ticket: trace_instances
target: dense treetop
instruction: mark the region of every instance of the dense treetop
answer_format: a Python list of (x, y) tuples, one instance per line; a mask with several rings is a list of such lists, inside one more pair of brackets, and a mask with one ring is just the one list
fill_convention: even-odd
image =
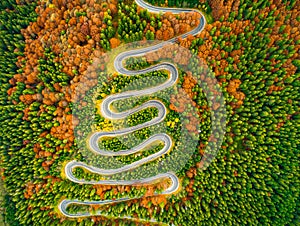
[[(186, 48), (206, 62), (216, 78), (226, 100), (226, 134), (217, 156), (205, 171), (201, 163), (210, 135), (210, 108), (201, 87), (194, 80), (199, 75), (195, 71), (195, 66), (184, 54), (174, 57), (174, 62), (188, 70), (181, 72), (177, 86), (185, 91), (192, 101), (188, 105), (185, 96), (173, 95), (165, 103), (169, 110), (165, 123), (168, 133), (176, 140), (182, 127), (191, 132), (196, 132), (199, 126), (202, 132), (196, 149), (187, 144), (186, 149), (192, 149), (193, 156), (178, 174), (182, 182), (182, 188), (180, 192), (171, 196), (151, 196), (155, 192), (164, 189), (169, 181), (146, 186), (97, 186), (76, 184), (66, 179), (63, 170), (66, 162), (75, 159), (82, 161), (88, 156), (83, 143), (77, 143), (76, 138), (86, 136), (89, 131), (85, 129), (90, 122), (85, 114), (91, 112), (96, 116), (90, 128), (111, 129), (112, 122), (101, 117), (97, 112), (95, 102), (100, 101), (106, 96), (127, 89), (127, 85), (143, 78), (149, 81), (148, 86), (159, 84), (167, 78), (167, 74), (162, 71), (129, 78), (123, 75), (105, 73), (108, 60), (104, 57), (106, 52), (128, 42), (143, 40), (166, 40), (182, 34), (197, 26), (197, 14), (152, 14), (136, 5), (133, 1), (67, 0), (40, 1), (28, 0), (1, 0), (0, 5), (0, 127), (0, 139), (1, 173), (7, 192), (4, 217), (7, 225), (135, 225), (136, 222), (121, 219), (98, 217), (71, 219), (63, 217), (56, 207), (63, 198), (93, 200), (119, 198), (125, 195), (145, 194), (150, 196), (138, 200), (103, 207), (95, 206), (90, 207), (72, 206), (70, 212), (102, 210), (112, 216), (130, 216), (179, 225), (295, 225), (299, 223), (299, 143), (300, 29), (300, 5), (298, 1), (274, 0), (183, 1), (171, 0), (148, 0), (149, 3), (161, 6), (198, 8), (203, 11), (209, 22), (202, 33), (195, 37), (179, 38), (176, 45)], [(145, 68), (171, 53), (161, 50), (156, 54), (148, 55), (139, 61), (128, 59), (128, 68)], [(127, 124), (134, 125), (150, 120), (158, 114), (154, 109), (150, 108), (129, 117)], [(117, 139), (107, 139), (100, 143), (107, 149), (118, 150), (125, 148)], [(101, 179), (100, 175), (95, 175), (78, 168), (75, 173), (78, 178)], [(180, 113), (189, 110), (192, 105), (197, 108), (197, 116), (190, 114), (183, 123), (178, 120)], [(146, 139), (151, 133), (145, 128), (131, 136)], [(140, 158), (162, 149), (159, 143), (151, 147)], [(128, 163), (134, 161), (130, 156), (119, 160)], [(210, 85), (210, 77), (204, 77), (204, 81)], [(74, 114), (80, 108), (82, 115)], [(121, 109), (126, 105), (115, 105)]]

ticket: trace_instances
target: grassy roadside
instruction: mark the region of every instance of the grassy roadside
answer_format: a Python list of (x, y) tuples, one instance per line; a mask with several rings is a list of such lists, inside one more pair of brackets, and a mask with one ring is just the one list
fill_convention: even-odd
[(209, 24), (210, 24), (214, 22), (214, 20), (211, 14), (209, 14), (203, 11), (201, 11), (203, 15), (204, 15), (208, 25)]

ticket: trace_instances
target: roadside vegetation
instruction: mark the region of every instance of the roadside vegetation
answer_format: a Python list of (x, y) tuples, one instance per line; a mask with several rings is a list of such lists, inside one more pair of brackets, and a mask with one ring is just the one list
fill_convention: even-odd
[[(145, 193), (147, 197), (138, 200), (102, 207), (70, 206), (70, 212), (102, 210), (112, 216), (120, 215), (184, 225), (297, 225), (299, 221), (299, 153), (300, 37), (300, 6), (297, 1), (278, 0), (238, 1), (172, 1), (148, 0), (149, 3), (161, 6), (198, 8), (212, 18), (201, 33), (195, 37), (178, 38), (177, 45), (186, 48), (206, 62), (222, 89), (226, 102), (226, 134), (217, 156), (207, 169), (203, 170), (202, 159), (211, 134), (210, 109), (202, 89), (194, 80), (198, 75), (188, 57), (179, 54), (174, 57), (175, 62), (189, 71), (180, 71), (180, 77), (176, 87), (184, 90), (192, 102), (188, 104), (183, 96), (170, 96), (170, 90), (162, 91), (159, 95), (168, 109), (167, 117), (161, 126), (146, 128), (122, 138), (124, 142), (115, 139), (105, 139), (99, 144), (110, 150), (119, 150), (133, 146), (164, 127), (174, 140), (175, 162), (185, 150), (194, 154), (178, 174), (182, 183), (181, 192), (168, 197), (151, 195), (166, 188), (169, 180), (147, 186), (128, 186), (80, 185), (67, 180), (63, 171), (65, 163), (74, 159), (109, 168), (112, 164), (108, 158), (95, 157), (86, 147), (85, 139), (93, 129), (109, 130), (122, 125), (133, 126), (150, 120), (158, 115), (156, 109), (149, 108), (133, 115), (118, 124), (102, 118), (96, 105), (106, 96), (139, 86), (139, 80), (148, 81), (143, 86), (148, 87), (163, 83), (168, 75), (163, 71), (131, 77), (115, 74), (105, 74), (107, 59), (102, 57), (106, 52), (128, 42), (143, 40), (167, 40), (197, 27), (197, 14), (168, 14), (155, 15), (141, 9), (132, 1), (60, 0), (50, 2), (29, 0), (0, 0), (0, 156), (1, 174), (6, 191), (3, 216), (5, 223), (11, 226), (54, 225), (136, 225), (134, 221), (97, 216), (88, 218), (68, 219), (62, 216), (56, 207), (63, 198), (85, 200), (98, 200), (118, 198), (125, 196), (135, 197)], [(155, 55), (148, 55), (139, 62), (129, 58), (126, 66), (130, 69), (146, 68), (169, 53), (160, 51)], [(127, 164), (161, 150), (163, 144), (159, 143), (149, 147), (142, 155), (118, 157), (119, 164)], [(200, 138), (182, 144), (179, 140), (183, 128), (196, 136), (201, 129)], [(101, 176), (92, 174), (81, 169), (76, 169), (75, 175), (79, 178), (100, 180)], [(115, 109), (123, 110), (132, 106), (123, 101), (114, 104)], [(135, 100), (136, 105), (152, 98), (144, 97)], [(197, 115), (188, 114), (193, 107), (197, 107)], [(155, 172), (140, 171), (140, 175), (146, 176)], [(184, 111), (187, 115), (182, 122), (180, 116)], [(91, 112), (94, 116), (93, 120), (87, 117)], [(209, 85), (211, 81), (208, 76), (205, 80)], [(158, 159), (150, 164), (160, 164)], [(197, 142), (197, 147), (192, 146), (192, 142)]]

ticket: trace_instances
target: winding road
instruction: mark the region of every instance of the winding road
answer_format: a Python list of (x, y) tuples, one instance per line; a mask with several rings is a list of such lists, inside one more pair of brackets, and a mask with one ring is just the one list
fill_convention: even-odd
[[(116, 57), (114, 63), (115, 68), (118, 73), (131, 76), (147, 73), (160, 70), (164, 70), (169, 71), (170, 75), (167, 81), (160, 85), (142, 90), (129, 91), (108, 96), (102, 102), (100, 107), (102, 116), (108, 119), (116, 120), (117, 119), (123, 119), (137, 112), (150, 107), (154, 107), (158, 109), (158, 116), (149, 121), (139, 125), (117, 131), (109, 132), (96, 132), (90, 135), (88, 142), (89, 149), (97, 155), (108, 156), (119, 156), (130, 155), (138, 152), (155, 141), (159, 141), (164, 143), (164, 147), (158, 152), (140, 160), (116, 169), (102, 169), (88, 165), (82, 162), (74, 161), (69, 162), (65, 167), (65, 173), (67, 178), (75, 183), (83, 184), (104, 185), (123, 185), (150, 184), (163, 179), (167, 179), (171, 180), (170, 186), (165, 190), (159, 194), (167, 195), (176, 192), (179, 188), (179, 180), (175, 173), (171, 172), (159, 174), (153, 177), (135, 180), (112, 180), (90, 181), (77, 179), (73, 174), (73, 169), (80, 167), (93, 173), (105, 176), (109, 176), (131, 170), (156, 159), (169, 152), (172, 147), (172, 139), (166, 133), (162, 133), (154, 135), (137, 146), (131, 149), (114, 152), (100, 149), (97, 142), (103, 137), (112, 137), (124, 135), (159, 123), (165, 119), (167, 110), (163, 103), (157, 100), (151, 100), (131, 110), (116, 113), (110, 110), (110, 106), (114, 101), (151, 94), (163, 90), (176, 84), (179, 75), (176, 66), (170, 63), (163, 63), (141, 70), (132, 71), (127, 69), (122, 65), (125, 59), (131, 57), (143, 56), (147, 53), (155, 51), (170, 43), (175, 43), (178, 37), (175, 37), (167, 42), (163, 42), (156, 45), (145, 48), (123, 52)], [(58, 207), (60, 211), (64, 216), (72, 218), (93, 216), (96, 215), (107, 216), (99, 211), (93, 214), (88, 212), (72, 214), (67, 212), (67, 207), (74, 204), (81, 205), (91, 205), (95, 204), (100, 205), (116, 203), (140, 198), (142, 197), (135, 197), (133, 198), (126, 197), (116, 200), (90, 201), (68, 200), (66, 199), (61, 202)], [(200, 23), (196, 28), (180, 36), (184, 38), (190, 35), (196, 35), (200, 33), (206, 25), (206, 21), (204, 15), (199, 11), (195, 9), (164, 8), (153, 6), (141, 0), (135, 0), (139, 6), (148, 10), (153, 13), (160, 13), (171, 12), (175, 14), (195, 12), (201, 14)], [(121, 218), (134, 219), (129, 216), (126, 217), (122, 216)]]

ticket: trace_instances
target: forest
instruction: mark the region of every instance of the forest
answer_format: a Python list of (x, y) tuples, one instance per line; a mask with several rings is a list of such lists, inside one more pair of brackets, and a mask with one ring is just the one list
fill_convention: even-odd
[[(300, 98), (300, 2), (296, 0), (183, 0), (146, 0), (149, 4), (164, 7), (193, 8), (202, 11), (207, 23), (202, 31), (195, 36), (180, 37), (198, 26), (200, 16), (196, 12), (175, 14), (169, 13), (154, 14), (142, 8), (132, 0), (54, 0), (50, 1), (28, 0), (1, 0), (0, 6), (0, 171), (4, 189), (1, 208), (4, 222), (9, 226), (56, 225), (231, 225), (299, 225), (299, 192)], [(64, 168), (67, 162), (75, 160), (109, 168), (114, 163), (107, 158), (96, 156), (87, 148), (86, 141), (92, 130), (109, 131), (125, 125), (131, 127), (150, 121), (159, 114), (157, 108), (148, 108), (131, 115), (124, 121), (113, 121), (102, 117), (97, 106), (105, 97), (140, 87), (153, 87), (168, 80), (168, 73), (162, 70), (130, 77), (116, 73), (108, 74), (109, 59), (106, 54), (120, 48), (126, 44), (138, 41), (166, 41), (177, 37), (174, 49), (161, 49), (140, 59), (128, 58), (125, 66), (131, 70), (143, 69), (157, 64), (162, 59), (172, 59), (179, 68), (179, 77), (175, 87), (186, 94), (172, 93), (172, 89), (161, 91), (157, 96), (167, 108), (167, 115), (161, 126), (156, 125), (136, 131), (119, 139), (115, 137), (101, 140), (98, 145), (108, 150), (118, 151), (134, 147), (140, 142), (165, 129), (174, 142), (175, 156), (166, 155), (161, 158), (177, 162), (188, 159), (183, 168), (176, 173), (180, 180), (180, 191), (171, 195), (156, 195), (168, 187), (170, 181), (161, 181), (148, 185), (98, 185), (74, 183), (66, 178)], [(202, 162), (211, 157), (206, 151), (210, 142), (222, 137), (219, 133), (212, 134), (212, 112), (218, 112), (221, 108), (219, 104), (210, 105), (202, 86), (195, 81), (200, 78), (208, 87), (219, 86), (223, 96), (227, 115), (221, 115), (226, 125), (225, 134), (217, 154), (207, 168)], [(126, 196), (142, 198), (108, 205), (72, 205), (67, 208), (70, 213), (102, 211), (106, 216), (97, 215), (88, 217), (68, 218), (59, 211), (58, 206), (63, 199), (90, 200), (115, 200)], [(115, 157), (122, 164), (129, 164), (158, 152), (164, 145), (156, 142), (139, 155)], [(124, 111), (150, 100), (151, 95), (114, 103), (114, 110)], [(101, 181), (103, 177), (77, 167), (73, 174), (79, 179)], [(191, 55), (202, 60), (211, 71), (206, 74), (198, 74), (198, 68)], [(139, 174), (145, 177), (157, 173), (140, 170)], [(179, 140), (184, 133), (192, 134), (191, 139)], [(160, 165), (161, 159), (148, 163), (154, 166)], [(190, 54), (179, 50), (184, 47)], [(211, 80), (216, 77), (217, 85)], [(125, 175), (130, 178), (132, 171)]]

